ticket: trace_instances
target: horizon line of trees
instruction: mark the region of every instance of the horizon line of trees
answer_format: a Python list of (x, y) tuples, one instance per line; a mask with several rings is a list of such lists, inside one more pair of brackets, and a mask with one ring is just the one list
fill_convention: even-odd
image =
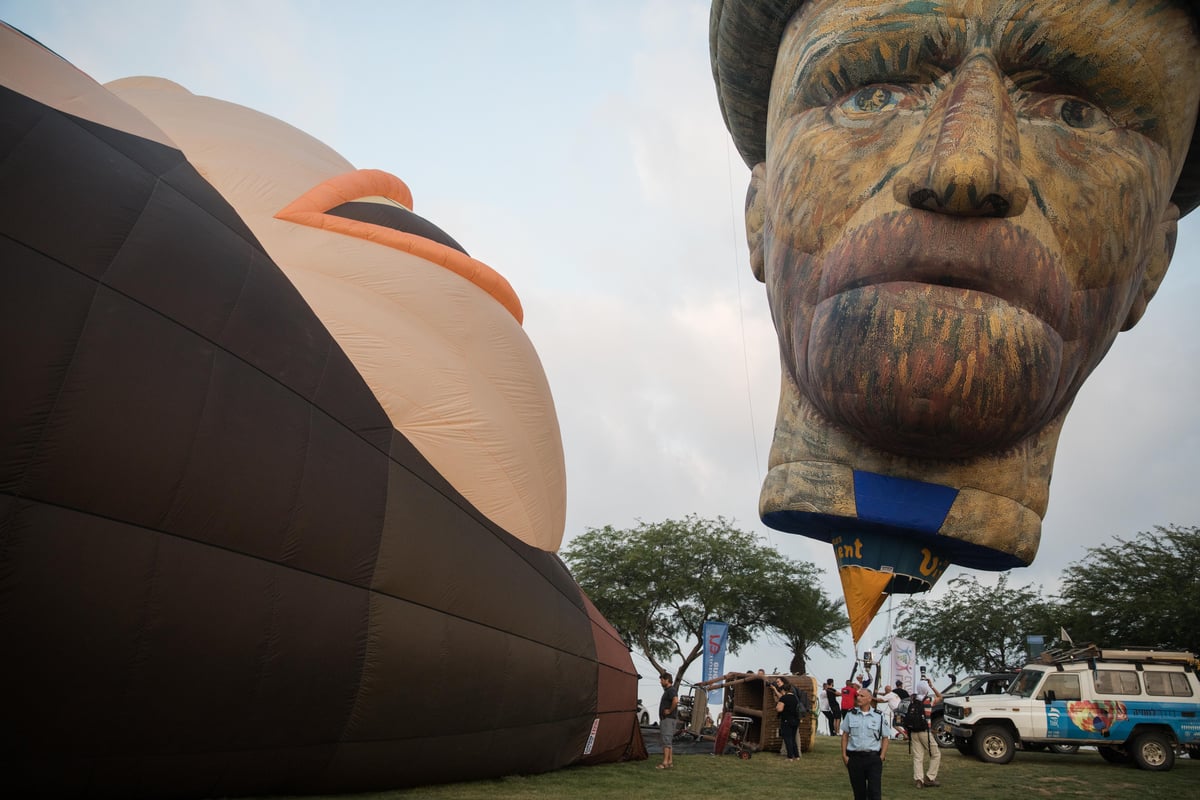
[[(724, 518), (706, 519), (693, 514), (682, 519), (640, 524), (630, 529), (591, 528), (571, 541), (562, 554), (575, 579), (617, 631), (660, 672), (672, 673), (676, 684), (703, 652), (703, 623), (713, 618), (728, 623), (727, 653), (732, 654), (763, 636), (791, 649), (790, 672), (806, 674), (808, 654), (814, 649), (840, 655), (840, 635), (848, 626), (843, 600), (829, 597), (820, 585), (822, 570), (809, 562), (789, 559), (755, 535), (738, 529)], [(1010, 573), (1001, 574), (995, 586), (982, 585), (972, 574), (950, 579), (945, 594), (933, 600), (908, 599), (901, 605), (895, 634), (916, 641), (922, 662), (949, 672), (998, 672), (1018, 668), (1028, 660), (1027, 636), (1042, 635), (1047, 646), (1063, 645), (1059, 632), (1065, 630), (1076, 643), (1091, 642), (1103, 647), (1139, 646), (1200, 652), (1200, 526), (1167, 525), (1094, 547), (1063, 571), (1059, 594), (1045, 597), (1039, 585), (1010, 586)], [(885, 653), (888, 642), (879, 642), (875, 650)]]
[(791, 672), (805, 672), (807, 653), (814, 647), (830, 652), (848, 622), (840, 601), (828, 597), (820, 585), (821, 570), (811, 563), (789, 559), (755, 535), (738, 529), (721, 516), (713, 520), (690, 515), (682, 519), (640, 524), (630, 529), (590, 528), (564, 548), (563, 556), (580, 586), (619, 633), (649, 661), (657, 673), (672, 673), (677, 686), (688, 668), (703, 655), (703, 622), (716, 619), (728, 624), (727, 653), (734, 654), (761, 635), (773, 638), (792, 648)]
[[(900, 607), (896, 635), (915, 641), (920, 658), (950, 672), (1003, 672), (1021, 667), (1028, 659), (1028, 635), (1042, 635), (1048, 648), (1091, 643), (1108, 648), (1143, 647), (1200, 653), (1200, 526), (1168, 525), (1137, 533), (1129, 539), (1117, 535), (1107, 544), (1089, 548), (1083, 558), (1065, 567), (1057, 595), (1044, 595), (1040, 585), (1010, 586), (1008, 573), (1002, 574), (995, 587), (983, 585), (971, 574), (951, 579), (946, 595), (936, 600), (907, 599)], [(1064, 631), (1071, 641), (1061, 638)]]

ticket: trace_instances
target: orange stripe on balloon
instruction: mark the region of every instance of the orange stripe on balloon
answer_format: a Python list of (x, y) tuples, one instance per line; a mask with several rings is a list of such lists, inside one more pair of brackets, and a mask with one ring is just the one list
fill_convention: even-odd
[(410, 190), (403, 181), (382, 170), (357, 170), (330, 179), (309, 190), (275, 215), (279, 219), (363, 239), (412, 254), (452, 271), (483, 289), (508, 310), (519, 323), (523, 323), (523, 309), (515, 291), (506, 279), (487, 265), (455, 249), (423, 237), (378, 225), (327, 214), (329, 209), (370, 196), (384, 196), (412, 210), (413, 202)]

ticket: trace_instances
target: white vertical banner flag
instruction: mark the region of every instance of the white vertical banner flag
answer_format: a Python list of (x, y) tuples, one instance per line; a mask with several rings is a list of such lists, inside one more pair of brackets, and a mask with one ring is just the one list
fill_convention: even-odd
[(891, 680), (893, 687), (897, 680), (902, 681), (902, 686), (911, 693), (915, 685), (917, 664), (915, 642), (899, 637), (893, 637), (890, 641), (890, 668)]

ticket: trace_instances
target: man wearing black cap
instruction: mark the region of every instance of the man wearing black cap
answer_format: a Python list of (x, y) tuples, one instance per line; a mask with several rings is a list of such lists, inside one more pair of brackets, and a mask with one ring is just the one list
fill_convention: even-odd
[(882, 593), (928, 590), (950, 563), (995, 571), (1029, 564), (1036, 553), (1058, 436), (1076, 393), (1120, 332), (1137, 323), (1166, 273), (1175, 245), (1178, 219), (1200, 204), (1200, 147), (1193, 133), (1200, 99), (1200, 44), (1194, 3), (1178, 0), (1079, 3), (1075, 0), (714, 0), (710, 25), (712, 64), (724, 119), (751, 173), (746, 213), (752, 268), (766, 288), (781, 347), (783, 394), (759, 512), (770, 526), (852, 546), (837, 549), (851, 622), (866, 627)]

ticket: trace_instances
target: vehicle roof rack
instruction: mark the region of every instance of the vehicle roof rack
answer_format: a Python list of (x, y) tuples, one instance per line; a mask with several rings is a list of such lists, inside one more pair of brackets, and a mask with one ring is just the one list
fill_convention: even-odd
[(1090, 642), (1082, 645), (1047, 649), (1042, 652), (1035, 661), (1042, 664), (1057, 664), (1089, 658), (1095, 658), (1099, 656), (1100, 651), (1098, 647)]
[(1185, 651), (1170, 651), (1151, 648), (1101, 648), (1091, 642), (1067, 648), (1046, 649), (1035, 662), (1045, 664), (1060, 664), (1092, 659), (1113, 662), (1182, 664), (1195, 667), (1199, 662), (1196, 655)]
[(1124, 648), (1122, 649), (1100, 649), (1100, 656), (1101, 660), (1118, 661), (1135, 661), (1145, 663), (1180, 663), (1194, 665), (1198, 662), (1196, 655), (1185, 651), (1168, 651), (1149, 648)]

